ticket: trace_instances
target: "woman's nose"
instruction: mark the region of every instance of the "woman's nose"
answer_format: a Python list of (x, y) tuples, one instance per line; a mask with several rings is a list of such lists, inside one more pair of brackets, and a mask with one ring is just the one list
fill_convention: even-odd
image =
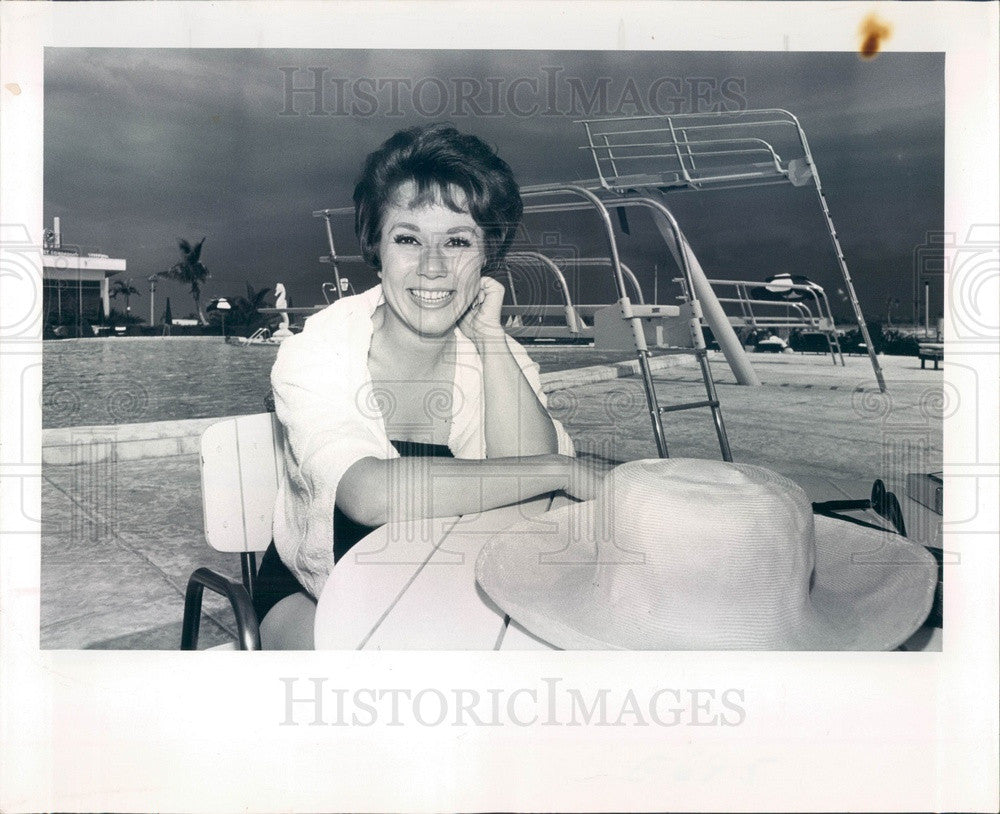
[(419, 271), (421, 275), (429, 277), (440, 277), (446, 275), (448, 271), (444, 254), (441, 249), (435, 246), (427, 246), (422, 253)]

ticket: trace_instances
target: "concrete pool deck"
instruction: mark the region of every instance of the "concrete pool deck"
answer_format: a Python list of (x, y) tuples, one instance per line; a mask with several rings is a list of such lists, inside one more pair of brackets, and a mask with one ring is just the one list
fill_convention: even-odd
[[(239, 578), (238, 557), (216, 553), (204, 541), (197, 452), (174, 449), (173, 454), (133, 458), (111, 455), (74, 466), (51, 459), (42, 466), (41, 647), (50, 648), (176, 649), (179, 644), (184, 588), (191, 571), (202, 565)], [(889, 392), (879, 395), (867, 357), (847, 357), (847, 368), (834, 367), (826, 356), (761, 355), (751, 359), (764, 385), (758, 388), (736, 386), (721, 356), (713, 355), (712, 363), (735, 461), (761, 464), (791, 477), (818, 476), (848, 487), (856, 497), (866, 497), (873, 479), (896, 473), (940, 470), (942, 450), (943, 371), (922, 370), (916, 357), (881, 357)], [(551, 406), (580, 449), (622, 461), (656, 456), (640, 380), (616, 376), (596, 380), (563, 378), (559, 387), (547, 386)], [(671, 456), (718, 459), (719, 448), (707, 409), (665, 415), (665, 427)], [(656, 371), (657, 391), (663, 404), (703, 397), (702, 383), (695, 367), (685, 363)], [(235, 627), (224, 601), (206, 593), (202, 646), (226, 642)], [(839, 496), (812, 494), (814, 500)]]

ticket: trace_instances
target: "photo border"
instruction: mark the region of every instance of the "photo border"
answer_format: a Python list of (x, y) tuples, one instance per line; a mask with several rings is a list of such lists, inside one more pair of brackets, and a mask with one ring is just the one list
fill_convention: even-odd
[[(0, 388), (4, 394), (0, 438), (0, 763), (0, 810), (416, 810), (897, 809), (989, 810), (997, 808), (998, 550), (997, 351), (994, 314), (983, 315), (983, 334), (954, 341), (955, 315), (945, 307), (949, 359), (976, 372), (980, 407), (974, 427), (945, 420), (945, 489), (968, 488), (972, 478), (979, 491), (979, 514), (955, 533), (945, 516), (945, 546), (963, 554), (944, 599), (949, 624), (943, 653), (307, 653), (209, 654), (39, 650), (39, 546), (41, 383), (40, 301), (28, 321), (16, 281), (0, 278)], [(12, 251), (11, 228), (27, 224), (25, 251), (42, 243), (42, 49), (47, 46), (157, 47), (454, 48), (458, 32), (462, 48), (568, 49), (857, 51), (860, 19), (874, 11), (893, 25), (885, 50), (946, 52), (946, 233), (962, 236), (997, 217), (997, 5), (990, 3), (951, 4), (773, 3), (243, 3), (6, 3), (0, 6), (0, 156), (5, 258)], [(737, 726), (439, 726), (284, 726), (286, 679), (325, 678), (342, 687), (542, 688), (554, 675), (584, 693), (617, 686), (742, 691), (746, 718)]]

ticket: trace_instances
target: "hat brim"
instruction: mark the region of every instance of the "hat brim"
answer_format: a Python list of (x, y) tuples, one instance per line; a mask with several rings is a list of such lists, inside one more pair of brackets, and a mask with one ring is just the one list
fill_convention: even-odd
[[(593, 516), (588, 503), (577, 503), (512, 526), (494, 536), (483, 548), (476, 564), (476, 578), (483, 590), (506, 613), (535, 636), (561, 649), (742, 650), (890, 650), (899, 646), (919, 628), (930, 612), (938, 573), (937, 563), (925, 548), (897, 535), (821, 516), (815, 517), (816, 563), (808, 600), (779, 636), (728, 626), (717, 635), (705, 636), (684, 620), (659, 618), (654, 610), (639, 620), (613, 606), (598, 586), (600, 576), (593, 537), (585, 528)], [(546, 521), (545, 532), (540, 534), (538, 520)], [(621, 565), (641, 569), (641, 562)]]

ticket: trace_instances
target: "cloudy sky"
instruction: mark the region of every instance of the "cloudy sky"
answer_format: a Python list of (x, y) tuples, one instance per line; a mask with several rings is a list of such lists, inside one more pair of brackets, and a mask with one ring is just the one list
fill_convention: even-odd
[[(145, 278), (178, 260), (176, 240), (206, 238), (202, 259), (211, 272), (204, 296), (241, 295), (247, 282), (259, 288), (283, 281), (297, 306), (322, 302), (320, 286), (331, 274), (317, 259), (326, 252), (325, 233), (314, 209), (347, 205), (364, 156), (400, 127), (445, 119), (490, 141), (524, 184), (591, 177), (593, 164), (577, 147), (582, 142), (581, 115), (622, 115), (716, 109), (782, 107), (797, 115), (805, 129), (862, 306), (873, 316), (885, 315), (887, 300), (899, 299), (894, 315), (910, 316), (914, 250), (943, 228), (944, 60), (941, 54), (885, 54), (866, 62), (855, 54), (630, 52), (88, 49), (46, 49), (44, 220), (61, 217), (64, 242), (128, 260), (127, 276), (146, 292)], [(806, 275), (827, 287), (836, 310), (847, 313), (838, 291), (837, 268), (814, 189), (784, 185), (750, 190), (672, 194), (668, 201), (709, 276), (760, 279), (780, 271)], [(622, 236), (622, 253), (650, 293), (655, 265), (662, 284), (678, 273), (639, 214), (628, 237)], [(528, 222), (533, 237), (549, 231), (584, 254), (603, 253), (590, 221), (574, 216)], [(608, 301), (613, 292), (606, 272), (588, 271), (579, 280), (583, 301)], [(192, 301), (183, 286), (164, 282), (158, 287), (157, 312), (169, 294), (175, 317), (188, 312)], [(357, 251), (349, 217), (334, 232), (341, 254)], [(360, 289), (376, 282), (371, 270), (347, 265), (341, 270)], [(147, 295), (132, 303), (139, 315), (148, 313)], [(287, 90), (314, 86), (318, 78), (322, 95)], [(931, 312), (941, 309), (936, 292)]]

